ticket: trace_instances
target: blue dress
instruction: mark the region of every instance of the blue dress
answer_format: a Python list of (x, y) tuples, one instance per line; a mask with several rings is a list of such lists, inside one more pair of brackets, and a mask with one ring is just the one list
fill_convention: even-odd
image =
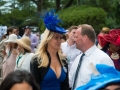
[(43, 80), (40, 84), (40, 86), (41, 90), (61, 90), (60, 85), (60, 83), (64, 81), (66, 77), (66, 73), (64, 72), (63, 68), (62, 68), (60, 77), (58, 78), (57, 78), (55, 73), (50, 67), (46, 75)]

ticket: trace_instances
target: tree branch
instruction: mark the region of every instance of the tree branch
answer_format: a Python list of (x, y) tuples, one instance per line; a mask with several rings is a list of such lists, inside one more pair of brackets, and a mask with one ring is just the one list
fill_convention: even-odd
[(64, 7), (64, 9), (69, 7), (72, 3), (74, 0), (69, 0), (68, 2)]
[(30, 0), (33, 1), (37, 6), (37, 1), (35, 0)]

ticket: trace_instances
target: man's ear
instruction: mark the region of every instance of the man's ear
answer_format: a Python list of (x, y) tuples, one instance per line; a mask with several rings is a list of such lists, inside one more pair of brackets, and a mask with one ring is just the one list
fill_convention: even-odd
[(83, 37), (83, 41), (86, 41), (88, 37), (86, 36), (88, 35), (84, 35)]

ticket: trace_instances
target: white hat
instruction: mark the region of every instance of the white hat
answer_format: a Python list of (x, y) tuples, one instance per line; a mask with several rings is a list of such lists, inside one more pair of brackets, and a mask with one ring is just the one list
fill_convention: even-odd
[(16, 43), (17, 37), (17, 35), (13, 34), (12, 33), (9, 37), (9, 39), (4, 42), (11, 42)]

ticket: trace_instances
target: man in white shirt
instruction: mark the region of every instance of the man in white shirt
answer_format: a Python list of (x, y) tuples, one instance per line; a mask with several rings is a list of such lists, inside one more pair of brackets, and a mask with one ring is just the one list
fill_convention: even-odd
[(75, 31), (77, 30), (77, 26), (71, 26), (68, 30), (68, 37), (67, 41), (61, 44), (61, 46), (63, 53), (67, 56), (68, 62), (68, 71), (69, 71), (71, 66), (75, 59), (80, 53), (80, 50), (76, 49), (75, 40), (74, 41), (75, 35)]
[[(89, 66), (91, 62), (92, 63), (93, 63), (94, 66), (96, 66), (96, 64), (105, 64), (110, 66), (114, 66), (113, 62), (112, 61), (109, 56), (95, 46), (95, 39), (96, 37), (94, 29), (92, 28), (93, 27), (87, 24), (81, 24), (83, 25), (79, 25), (77, 30), (76, 31), (75, 35), (76, 47), (84, 53), (86, 55), (84, 55), (80, 66), (78, 70), (77, 68), (80, 60), (80, 58), (82, 54), (77, 57), (73, 63), (70, 70), (69, 77), (70, 86), (72, 89), (73, 90), (76, 88), (85, 84), (89, 81), (91, 76), (93, 73)], [(78, 73), (77, 74), (76, 76), (76, 69)]]

